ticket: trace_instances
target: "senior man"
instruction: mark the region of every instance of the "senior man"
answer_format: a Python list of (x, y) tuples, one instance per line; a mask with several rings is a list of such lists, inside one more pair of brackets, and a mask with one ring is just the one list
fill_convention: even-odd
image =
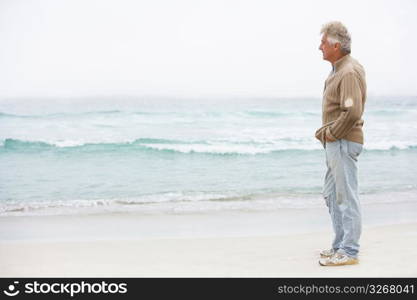
[(327, 170), (324, 183), (323, 194), (327, 206), (328, 206), (335, 235), (331, 248), (321, 251), (319, 264), (323, 266), (337, 266), (358, 264), (359, 242), (361, 231), (361, 208), (358, 193), (357, 160), (362, 150), (364, 141), (362, 128), (363, 124), (362, 116), (366, 97), (366, 85), (364, 68), (351, 55), (351, 37), (347, 29), (342, 23), (336, 21), (325, 24), (321, 30), (321, 43), (319, 49), (323, 54), (323, 59), (329, 61), (332, 66), (332, 70), (325, 82), (322, 107), (322, 127), (316, 131), (315, 137), (322, 142), (325, 149)]

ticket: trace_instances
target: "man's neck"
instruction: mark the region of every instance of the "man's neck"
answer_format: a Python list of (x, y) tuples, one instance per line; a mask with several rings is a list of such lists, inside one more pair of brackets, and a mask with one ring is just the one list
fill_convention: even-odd
[(345, 54), (341, 54), (341, 53), (337, 55), (336, 54), (335, 58), (334, 58), (330, 61), (332, 65), (333, 69), (334, 67), (336, 62), (345, 56)]

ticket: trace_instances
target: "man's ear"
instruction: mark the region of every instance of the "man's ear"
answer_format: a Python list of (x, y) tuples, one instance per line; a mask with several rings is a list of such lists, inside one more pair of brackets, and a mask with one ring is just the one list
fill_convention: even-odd
[(341, 44), (339, 42), (335, 42), (337, 43), (333, 43), (335, 44), (333, 45), (335, 50), (340, 50), (341, 48)]

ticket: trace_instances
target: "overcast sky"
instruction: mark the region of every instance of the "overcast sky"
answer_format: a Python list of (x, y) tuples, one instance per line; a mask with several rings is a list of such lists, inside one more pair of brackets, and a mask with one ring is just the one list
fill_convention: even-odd
[(28, 96), (39, 97), (102, 95), (164, 95), (187, 96), (224, 96), (233, 95), (278, 97), (321, 96), (324, 81), (330, 70), (330, 64), (322, 59), (319, 47), (321, 25), (332, 20), (339, 20), (346, 24), (352, 35), (352, 55), (363, 64), (367, 72), (368, 90), (371, 95), (417, 95), (417, 44), (416, 40), (417, 20), (417, 1), (411, 0), (384, 1), (380, 0), (369, 1), (303, 0), (296, 1), (260, 0), (247, 1), (241, 0), (139, 0), (135, 1), (111, 0), (0, 0), (0, 98)]

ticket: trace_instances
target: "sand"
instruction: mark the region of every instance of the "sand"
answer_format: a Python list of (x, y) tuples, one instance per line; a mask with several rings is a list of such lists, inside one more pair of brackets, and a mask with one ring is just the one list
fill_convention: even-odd
[[(361, 243), (360, 264), (341, 267), (322, 267), (318, 265), (318, 251), (330, 245), (332, 234), (328, 217), (323, 209), (296, 210), (269, 212), (228, 212), (211, 214), (178, 215), (164, 216), (112, 215), (92, 216), (0, 217), (0, 277), (7, 277), (417, 277), (417, 223), (403, 216), (413, 217), (407, 210), (407, 205), (394, 207), (376, 205), (365, 207), (366, 214), (386, 212), (385, 224), (380, 224), (380, 218), (370, 218), (365, 222)], [(397, 210), (405, 214), (390, 214)], [(282, 224), (289, 224), (286, 229)]]

